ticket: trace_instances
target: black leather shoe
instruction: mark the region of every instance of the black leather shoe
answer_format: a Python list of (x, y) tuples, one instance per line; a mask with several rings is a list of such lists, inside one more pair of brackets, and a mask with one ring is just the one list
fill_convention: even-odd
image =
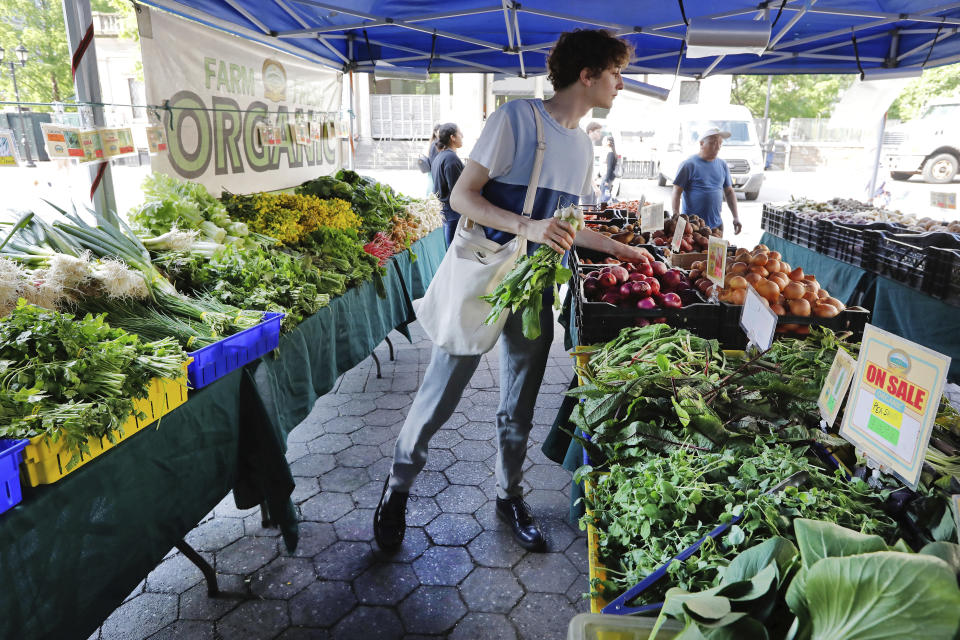
[(375, 538), (378, 545), (383, 551), (392, 552), (399, 550), (402, 544), (406, 529), (405, 514), (409, 493), (405, 492), (392, 491), (388, 501), (384, 501), (390, 477), (389, 474), (385, 482), (381, 498), (375, 511), (373, 526)]
[(529, 507), (520, 496), (507, 499), (496, 498), (496, 510), (499, 517), (510, 524), (514, 535), (519, 544), (526, 549), (535, 552), (541, 552), (546, 550), (546, 541), (536, 521), (529, 511)]

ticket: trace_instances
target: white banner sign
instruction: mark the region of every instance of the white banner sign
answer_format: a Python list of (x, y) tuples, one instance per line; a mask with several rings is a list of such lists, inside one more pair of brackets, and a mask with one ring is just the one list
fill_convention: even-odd
[[(320, 138), (304, 145), (291, 135), (291, 124), (323, 124), (334, 120), (341, 104), (341, 74), (258, 44), (161, 12), (141, 7), (140, 28), (147, 103), (165, 107), (160, 109), (168, 150), (151, 159), (153, 170), (204, 184), (215, 196), (223, 189), (239, 194), (291, 187), (318, 176), (333, 173), (340, 165), (337, 140), (326, 133), (331, 127), (319, 126)], [(278, 127), (283, 135), (277, 146), (264, 146), (256, 133), (259, 122)]]

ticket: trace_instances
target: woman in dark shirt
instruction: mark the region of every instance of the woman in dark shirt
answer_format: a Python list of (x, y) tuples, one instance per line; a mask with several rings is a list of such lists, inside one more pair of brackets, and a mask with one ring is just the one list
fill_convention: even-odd
[(451, 244), (460, 216), (450, 208), (450, 195), (462, 171), (464, 166), (456, 152), (463, 144), (462, 133), (454, 122), (440, 125), (436, 147), (439, 151), (431, 163), (431, 171), (435, 192), (441, 203), (445, 221), (444, 226), (447, 247)]

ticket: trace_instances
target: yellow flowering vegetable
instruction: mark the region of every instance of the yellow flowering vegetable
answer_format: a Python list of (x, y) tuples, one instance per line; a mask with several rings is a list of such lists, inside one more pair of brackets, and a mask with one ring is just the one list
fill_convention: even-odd
[(225, 203), (232, 216), (243, 220), (252, 231), (275, 238), (282, 244), (292, 245), (297, 244), (304, 238), (319, 227), (327, 227), (342, 230), (360, 228), (361, 220), (353, 211), (349, 202), (341, 199), (321, 199), (312, 195), (288, 194), (283, 193), (275, 194), (259, 193), (249, 196), (231, 195), (225, 198)]

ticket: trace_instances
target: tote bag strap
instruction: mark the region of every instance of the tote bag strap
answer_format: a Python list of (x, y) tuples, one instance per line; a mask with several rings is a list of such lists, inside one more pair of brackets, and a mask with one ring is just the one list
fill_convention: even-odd
[[(537, 139), (537, 144), (534, 161), (529, 184), (526, 193), (522, 211), (522, 215), (529, 218), (532, 216), (532, 210), (534, 205), (546, 148), (543, 127), (542, 118), (533, 100), (528, 102), (532, 109), (534, 114)], [(464, 228), (471, 229), (475, 224), (472, 220), (466, 219), (463, 224)]]
[(536, 127), (537, 141), (537, 147), (529, 185), (527, 190), (522, 212), (525, 217), (531, 217), (536, 195), (545, 152), (545, 140), (543, 130), (542, 118), (533, 100), (529, 102), (534, 114)]

